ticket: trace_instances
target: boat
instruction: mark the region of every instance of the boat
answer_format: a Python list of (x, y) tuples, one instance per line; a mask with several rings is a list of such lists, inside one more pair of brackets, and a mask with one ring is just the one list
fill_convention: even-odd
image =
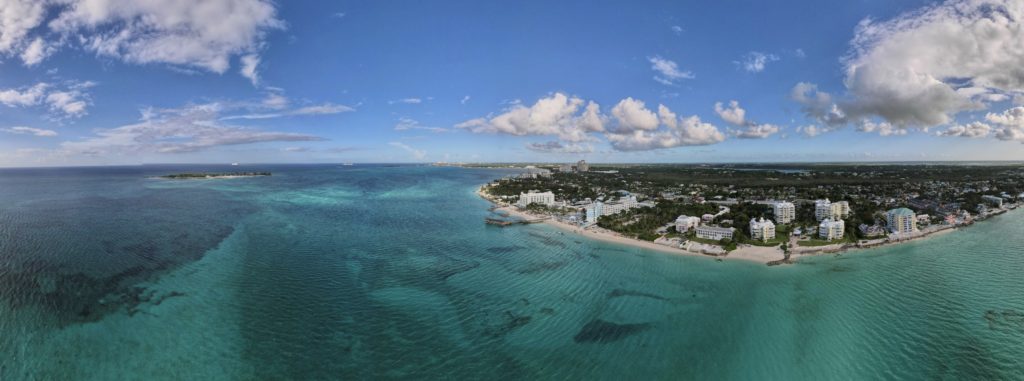
[(353, 163), (344, 163), (341, 165), (346, 166), (353, 166)]
[(234, 162), (230, 164), (233, 166), (239, 166), (239, 163), (238, 162)]

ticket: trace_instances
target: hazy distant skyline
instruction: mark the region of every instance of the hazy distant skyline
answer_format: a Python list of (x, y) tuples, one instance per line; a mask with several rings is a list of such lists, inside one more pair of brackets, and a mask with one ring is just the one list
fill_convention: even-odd
[(6, 1), (0, 6), (0, 166), (258, 162), (422, 162), (445, 161), (518, 162), (703, 162), (1024, 160), (1024, 0), (987, 1), (719, 2), (521, 2), (274, 2), (259, 0), (105, 1)]

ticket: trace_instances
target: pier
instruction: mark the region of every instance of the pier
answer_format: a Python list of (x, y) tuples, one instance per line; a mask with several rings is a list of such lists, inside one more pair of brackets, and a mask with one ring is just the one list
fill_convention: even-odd
[(549, 217), (531, 219), (507, 220), (488, 217), (485, 219), (485, 223), (490, 225), (503, 226), (501, 227), (522, 224), (528, 224), (539, 223), (551, 218)]

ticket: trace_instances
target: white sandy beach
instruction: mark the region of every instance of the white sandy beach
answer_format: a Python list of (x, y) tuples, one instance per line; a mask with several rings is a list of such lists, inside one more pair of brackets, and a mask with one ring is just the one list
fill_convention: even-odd
[[(698, 248), (700, 244), (693, 243), (693, 251), (687, 250), (622, 236), (615, 232), (597, 227), (592, 227), (586, 229), (550, 218), (546, 218), (543, 222), (560, 229), (582, 235), (592, 239), (674, 254), (704, 257), (709, 258), (719, 258), (729, 260), (742, 260), (763, 263), (783, 259), (783, 252), (776, 247), (764, 247), (744, 245), (724, 256), (709, 255), (701, 253)], [(503, 206), (494, 210), (520, 218), (532, 220), (548, 216), (533, 215), (519, 210), (512, 206)], [(478, 192), (482, 197), (487, 198), (482, 192)]]

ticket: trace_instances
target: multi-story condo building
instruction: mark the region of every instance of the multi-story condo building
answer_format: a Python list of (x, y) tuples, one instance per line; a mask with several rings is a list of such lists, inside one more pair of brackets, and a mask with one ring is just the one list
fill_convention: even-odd
[(610, 215), (619, 213), (623, 211), (638, 207), (639, 205), (636, 196), (628, 196), (611, 202), (605, 203), (605, 215)]
[(555, 205), (555, 196), (551, 191), (543, 192), (538, 192), (532, 190), (526, 193), (521, 193), (518, 201), (516, 205), (519, 207), (525, 207), (533, 203), (541, 204), (547, 206)]
[(587, 222), (597, 222), (598, 217), (616, 214), (626, 210), (632, 209), (641, 206), (636, 197), (634, 196), (628, 196), (612, 202), (604, 203), (600, 201), (595, 202), (585, 207), (586, 209)]
[(787, 224), (791, 222), (795, 219), (795, 205), (790, 202), (777, 202), (773, 204), (773, 209), (774, 213), (775, 223), (782, 224)]
[(815, 216), (818, 221), (821, 221), (825, 219), (843, 219), (849, 216), (851, 209), (848, 201), (842, 201), (832, 202), (827, 198), (823, 200), (815, 200)]
[(775, 228), (775, 224), (771, 220), (767, 220), (763, 218), (757, 219), (752, 218), (749, 225), (750, 227), (750, 235), (752, 239), (759, 240), (766, 242), (769, 240), (774, 239), (776, 235)]
[(586, 214), (586, 222), (591, 223), (596, 223), (599, 217), (604, 215), (604, 205), (602, 201), (598, 201), (585, 206)]
[(823, 200), (815, 200), (815, 214), (816, 220), (821, 221), (826, 219), (831, 218), (832, 212), (831, 203), (827, 198)]
[(692, 216), (681, 215), (676, 219), (675, 223), (676, 231), (682, 233), (687, 232), (691, 229), (696, 228), (700, 223), (700, 218)]
[(902, 234), (912, 233), (912, 232), (917, 231), (917, 219), (914, 212), (907, 208), (896, 208), (888, 211), (886, 215), (887, 217), (887, 227), (891, 233)]
[(695, 228), (696, 237), (704, 239), (719, 240), (725, 238), (732, 239), (733, 237), (735, 228), (714, 227), (712, 226), (702, 225)]
[(579, 172), (588, 172), (589, 170), (589, 165), (585, 160), (581, 160), (577, 162), (576, 167), (576, 171)]
[(820, 223), (819, 227), (818, 236), (823, 239), (828, 240), (833, 240), (842, 238), (845, 232), (845, 224), (843, 220), (833, 220), (830, 218), (826, 218)]
[(832, 210), (832, 219), (844, 219), (850, 216), (851, 210), (850, 206), (848, 201), (836, 201), (838, 202), (833, 202), (831, 206)]

